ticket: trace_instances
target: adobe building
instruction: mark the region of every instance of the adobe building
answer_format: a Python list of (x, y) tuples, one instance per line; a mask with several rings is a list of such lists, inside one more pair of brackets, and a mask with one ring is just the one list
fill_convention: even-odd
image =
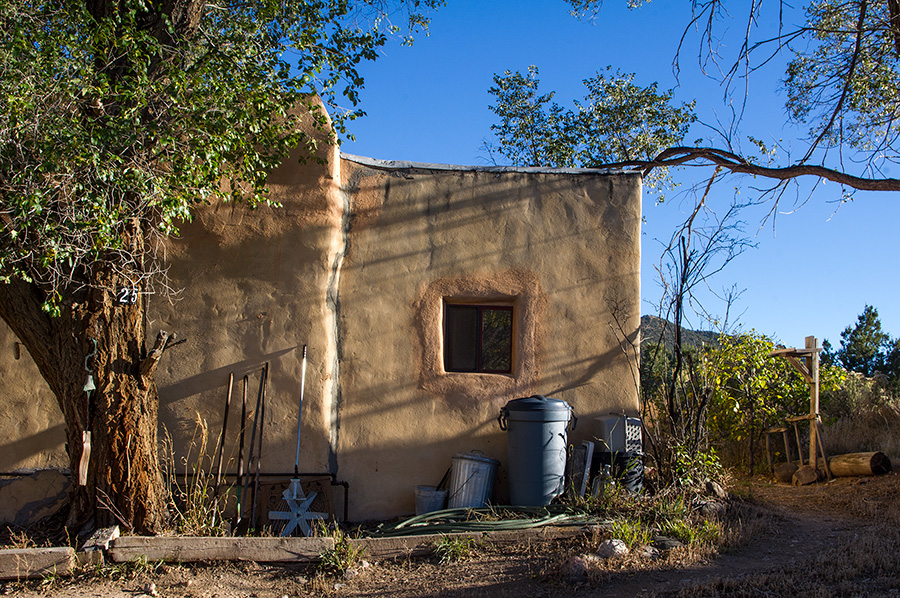
[[(268, 363), (261, 469), (265, 473), (294, 472), (303, 346), (308, 346), (300, 451), (301, 472), (328, 472), (349, 485), (349, 520), (384, 519), (413, 513), (415, 485), (437, 483), (457, 453), (477, 450), (501, 462), (494, 501), (505, 502), (506, 433), (497, 425), (500, 409), (510, 400), (538, 393), (567, 401), (580, 421), (568, 438), (573, 445), (594, 437), (593, 418), (612, 413), (636, 415), (640, 308), (641, 177), (637, 173), (617, 171), (454, 166), (382, 161), (347, 155), (330, 146), (323, 162), (289, 160), (270, 177), (271, 197), (282, 206), (251, 209), (233, 204), (206, 205), (167, 247), (170, 284), (178, 293), (150, 301), (150, 338), (161, 328), (187, 340), (166, 353), (158, 371), (161, 437), (171, 436), (177, 467), (198, 463), (208, 468), (221, 430), (229, 379), (233, 375), (231, 414), (225, 442), (226, 470), (236, 472), (239, 408), (246, 374), (248, 410), (255, 409), (261, 370)], [(66, 467), (64, 427), (56, 401), (13, 334), (0, 322), (0, 432), (0, 520), (12, 521), (26, 511), (31, 518), (52, 504), (66, 478), (60, 474), (21, 476), (23, 472)], [(11, 493), (15, 484), (32, 494)]]

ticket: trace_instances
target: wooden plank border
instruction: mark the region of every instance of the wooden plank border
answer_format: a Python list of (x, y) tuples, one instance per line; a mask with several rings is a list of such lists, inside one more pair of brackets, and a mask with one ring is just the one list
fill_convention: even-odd
[(143, 557), (150, 561), (194, 562), (200, 561), (306, 562), (317, 561), (322, 552), (334, 548), (334, 539), (329, 537), (317, 538), (262, 538), (240, 537), (154, 537), (122, 536), (113, 541), (108, 551), (109, 558), (115, 562), (126, 562), (136, 560)]
[(9, 549), (0, 550), (0, 580), (18, 580), (38, 578), (50, 575), (68, 575), (73, 572), (75, 565), (75, 549), (68, 547), (53, 547), (49, 548)]
[[(322, 553), (335, 547), (335, 540), (329, 537), (313, 538), (192, 537), (154, 537), (122, 536), (112, 541), (107, 556), (114, 562), (126, 562), (144, 558), (150, 561), (190, 562), (211, 561), (292, 562), (319, 562)], [(574, 527), (548, 527), (522, 530), (425, 535), (389, 538), (366, 538), (349, 540), (351, 546), (360, 551), (363, 558), (392, 558), (429, 555), (444, 537), (471, 538), (477, 543), (508, 544), (549, 541), (598, 534), (602, 527), (593, 525)]]

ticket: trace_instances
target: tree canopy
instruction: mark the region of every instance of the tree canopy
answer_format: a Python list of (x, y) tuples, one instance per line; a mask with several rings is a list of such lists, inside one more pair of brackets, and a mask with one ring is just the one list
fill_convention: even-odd
[[(0, 3), (0, 303), (0, 314), (28, 349), (56, 397), (65, 418), (71, 470), (77, 473), (82, 455), (89, 458), (88, 474), (73, 490), (70, 524), (109, 522), (112, 516), (137, 531), (153, 532), (165, 525), (165, 510), (156, 443), (158, 398), (153, 380), (154, 368), (173, 337), (161, 330), (154, 348), (147, 347), (146, 297), (165, 270), (161, 242), (201, 204), (225, 200), (246, 201), (251, 207), (267, 200), (266, 176), (299, 145), (313, 160), (321, 138), (332, 144), (354, 115), (363, 80), (356, 67), (370, 59), (391, 34), (406, 32), (406, 38), (429, 23), (426, 13), (444, 0), (230, 0), (214, 3), (199, 0), (10, 0)], [(84, 385), (85, 363), (96, 382), (96, 391)], [(334, 124), (320, 107), (330, 107)]]
[[(315, 141), (296, 125), (299, 118), (312, 119), (324, 130), (327, 116), (310, 99), (317, 93), (332, 109), (338, 131), (354, 112), (363, 81), (356, 68), (361, 61), (374, 59), (388, 33), (374, 21), (362, 19), (369, 11), (382, 15), (386, 8), (377, 1), (314, 1), (207, 3), (201, 0), (154, 3), (132, 0), (110, 2), (10, 0), (0, 7), (0, 89), (4, 102), (0, 123), (0, 276), (34, 281), (47, 291), (48, 307), (53, 307), (69, 285), (83, 286), (82, 277), (99, 268), (114, 268), (129, 277), (150, 275), (153, 251), (132, 246), (134, 234), (167, 235), (200, 203), (225, 199), (245, 200), (252, 205), (266, 199), (266, 175), (296, 146), (305, 142), (311, 155)], [(412, 12), (413, 24), (423, 22), (421, 13)], [(410, 0), (410, 8), (417, 9), (421, 0)]]
[[(575, 102), (574, 108), (565, 108), (553, 101), (554, 92), (539, 94), (539, 69), (532, 64), (526, 75), (510, 71), (494, 76), (494, 86), (488, 91), (496, 97), (496, 105), (489, 107), (501, 120), (491, 127), (499, 139), (498, 151), (515, 164), (526, 166), (577, 167), (594, 168), (605, 164), (635, 160), (651, 160), (668, 147), (682, 144), (690, 124), (696, 120), (692, 104), (672, 105), (672, 90), (658, 92), (656, 83), (644, 88), (635, 84), (633, 74), (599, 72), (583, 81), (587, 92), (583, 102)], [(655, 183), (665, 178), (665, 167), (655, 170)]]
[(840, 349), (833, 350), (829, 342), (825, 346), (827, 350), (826, 360), (836, 363), (847, 369), (870, 377), (880, 373), (893, 381), (900, 376), (900, 371), (897, 367), (900, 353), (900, 339), (891, 339), (890, 335), (884, 331), (876, 308), (867, 304), (854, 325), (848, 325), (841, 333)]

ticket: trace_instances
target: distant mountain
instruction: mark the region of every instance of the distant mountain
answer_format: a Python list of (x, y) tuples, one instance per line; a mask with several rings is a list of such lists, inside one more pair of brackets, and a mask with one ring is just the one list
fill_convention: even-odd
[[(674, 345), (675, 327), (673, 323), (654, 316), (646, 315), (641, 317), (641, 343), (642, 347), (655, 344), (663, 334), (665, 347), (671, 351)], [(682, 328), (682, 347), (698, 347), (704, 344), (709, 345), (717, 345), (719, 333), (710, 331), (698, 331)]]

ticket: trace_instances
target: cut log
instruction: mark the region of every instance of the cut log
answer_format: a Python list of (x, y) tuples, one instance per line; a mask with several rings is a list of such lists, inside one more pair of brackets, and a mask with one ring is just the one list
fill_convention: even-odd
[(775, 466), (774, 470), (775, 476), (778, 482), (790, 484), (792, 481), (794, 473), (798, 470), (798, 466), (794, 463), (780, 463)]
[(833, 475), (837, 477), (847, 477), (865, 475), (879, 475), (887, 473), (891, 471), (891, 460), (883, 452), (866, 452), (862, 453), (854, 453), (834, 456), (830, 459), (829, 464)]
[(792, 477), (792, 485), (799, 486), (812, 484), (824, 479), (824, 472), (815, 468), (810, 465), (805, 465), (798, 468)]

